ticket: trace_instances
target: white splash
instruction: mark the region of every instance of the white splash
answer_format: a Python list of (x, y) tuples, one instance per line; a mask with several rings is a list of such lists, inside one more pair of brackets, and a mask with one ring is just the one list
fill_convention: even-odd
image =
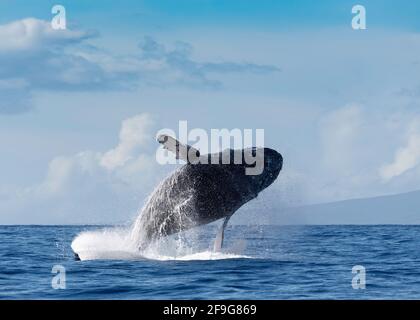
[(139, 258), (139, 252), (135, 249), (134, 245), (129, 236), (130, 234), (128, 230), (124, 228), (116, 228), (106, 228), (101, 230), (91, 231), (85, 231), (78, 234), (71, 244), (73, 251), (78, 254), (81, 260), (108, 259), (132, 259)]
[(76, 236), (71, 245), (74, 252), (76, 252), (81, 260), (140, 260), (144, 259), (164, 261), (171, 261), (176, 260), (183, 261), (206, 260), (217, 260), (228, 259), (251, 258), (247, 256), (230, 252), (217, 252), (196, 248), (194, 244), (189, 242), (184, 238), (176, 237), (169, 237), (161, 240), (150, 246), (145, 251), (139, 251), (135, 241), (131, 238), (131, 228), (106, 228), (99, 230), (82, 232)]

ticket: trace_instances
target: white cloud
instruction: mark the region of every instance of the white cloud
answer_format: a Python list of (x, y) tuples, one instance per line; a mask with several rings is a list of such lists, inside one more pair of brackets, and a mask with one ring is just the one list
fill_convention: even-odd
[[(58, 156), (51, 160), (44, 180), (32, 186), (14, 189), (0, 188), (0, 195), (0, 211), (8, 215), (1, 217), (3, 223), (44, 223), (105, 223), (114, 222), (134, 214), (155, 184), (159, 166), (155, 160), (155, 154), (146, 151), (148, 145), (157, 146), (152, 128), (153, 122), (149, 114), (141, 114), (124, 120), (121, 127), (119, 144), (114, 148), (106, 152), (88, 150), (68, 156)], [(21, 215), (25, 217), (23, 221)]]
[[(320, 134), (320, 149), (314, 148), (314, 154), (309, 157), (311, 172), (302, 169), (305, 176), (304, 187), (309, 203), (324, 202), (405, 192), (418, 188), (419, 175), (415, 174), (399, 179), (392, 179), (400, 176), (420, 163), (420, 153), (419, 148), (420, 136), (418, 128), (412, 120), (413, 116), (412, 112), (402, 112), (398, 107), (388, 111), (384, 114), (382, 110), (371, 108), (371, 104), (358, 104), (352, 103), (323, 115), (318, 127)], [(394, 155), (394, 162), (384, 165), (384, 160)], [(411, 128), (408, 134), (404, 130), (407, 126)], [(404, 147), (400, 147), (403, 140)]]
[(82, 181), (85, 177), (94, 178), (95, 173), (98, 171), (98, 163), (102, 155), (98, 152), (86, 151), (85, 152), (81, 152), (73, 156), (59, 156), (53, 159), (49, 164), (47, 175), (43, 183), (36, 187), (35, 189), (40, 197), (49, 197), (64, 193), (65, 192), (71, 192), (69, 186), (75, 186), (74, 181), (80, 179), (82, 176)]
[(91, 37), (93, 33), (81, 31), (76, 31), (67, 29), (63, 30), (53, 30), (50, 22), (33, 18), (25, 18), (27, 19), (18, 20), (4, 25), (0, 25), (0, 54), (20, 53), (31, 54), (40, 50), (49, 50), (47, 46), (62, 46), (70, 42), (78, 42)]
[[(418, 113), (418, 95), (402, 95), (400, 88), (418, 88), (419, 64), (415, 65), (420, 47), (418, 39), (409, 39), (405, 33), (370, 33), (364, 37), (334, 29), (308, 32), (266, 34), (264, 38), (254, 33), (243, 36), (247, 31), (236, 32), (228, 37), (225, 30), (218, 34), (209, 31), (204, 39), (201, 31), (184, 37), (192, 41), (199, 51), (191, 53), (191, 47), (163, 44), (151, 39), (148, 49), (142, 42), (139, 53), (118, 57), (109, 52), (80, 46), (76, 40), (63, 47), (71, 67), (67, 73), (51, 72), (24, 73), (11, 55), (8, 63), (1, 63), (0, 73), (10, 71), (0, 84), (0, 105), (13, 97), (22, 97), (36, 88), (56, 89), (62, 87), (77, 89), (79, 79), (88, 89), (95, 83), (107, 91), (110, 84), (142, 83), (163, 86), (212, 87), (212, 81), (220, 82), (220, 71), (244, 67), (245, 63), (232, 66), (223, 61), (257, 61), (282, 66), (282, 72), (260, 80), (260, 90), (244, 82), (250, 77), (223, 77), (223, 84), (229, 87), (234, 86), (240, 90), (233, 92), (199, 92), (171, 87), (164, 90), (148, 87), (129, 94), (115, 94), (119, 101), (109, 99), (109, 95), (83, 94), (81, 99), (67, 94), (66, 106), (76, 105), (74, 110), (89, 110), (89, 115), (103, 111), (104, 118), (110, 119), (116, 115), (112, 103), (118, 108), (120, 101), (131, 102), (132, 107), (123, 110), (135, 110), (140, 105), (150, 112), (158, 111), (165, 119), (161, 123), (168, 123), (181, 115), (196, 126), (211, 127), (216, 122), (228, 127), (259, 125), (271, 133), (266, 138), (285, 155), (284, 175), (292, 170), (299, 173), (299, 190), (308, 190), (309, 202), (317, 202), (402, 192), (418, 188), (420, 174), (419, 165), (387, 180), (382, 178), (380, 168), (396, 164), (398, 150), (414, 150), (405, 129), (414, 114)], [(110, 153), (108, 170), (101, 162), (106, 153), (92, 151), (93, 171), (83, 171), (76, 155), (65, 157), (73, 159), (67, 173), (65, 161), (61, 178), (58, 169), (45, 181), (54, 196), (63, 195), (70, 190), (69, 199), (80, 199), (79, 210), (84, 210), (82, 193), (104, 195), (97, 202), (106, 204), (115, 194), (114, 190), (131, 190), (137, 185), (142, 185), (153, 165), (153, 160), (149, 154), (138, 153), (117, 143)], [(80, 112), (83, 122), (95, 124), (97, 119)], [(23, 176), (23, 171), (17, 162), (10, 175)], [(6, 156), (9, 164), (19, 157), (10, 152)], [(59, 125), (63, 118), (54, 116), (50, 119)], [(31, 124), (27, 123), (28, 133), (37, 132)], [(51, 81), (51, 74), (59, 76), (60, 81)], [(41, 61), (41, 70), (52, 70)], [(181, 34), (177, 32), (166, 36), (173, 39)], [(55, 57), (54, 52), (47, 51), (46, 58)], [(21, 155), (28, 145), (20, 143)], [(8, 189), (4, 188), (0, 196), (3, 200)], [(50, 112), (44, 110), (42, 117), (50, 117)], [(61, 129), (50, 128), (52, 136)], [(220, 61), (217, 67), (207, 61)], [(200, 106), (195, 110), (186, 108), (194, 105)], [(203, 109), (210, 115), (202, 118)], [(356, 102), (343, 107), (345, 101)], [(60, 66), (60, 58), (52, 59)], [(30, 97), (26, 98), (26, 105), (30, 105)], [(364, 50), (350, 50), (359, 46)], [(302, 60), (302, 52), (309, 53)], [(103, 190), (106, 185), (113, 190)], [(46, 105), (50, 103), (45, 99), (42, 103)], [(256, 47), (262, 50), (251, 50)]]
[(394, 161), (391, 163), (382, 166), (379, 171), (381, 177), (384, 181), (388, 181), (403, 174), (408, 171), (416, 167), (420, 164), (420, 121), (414, 120), (409, 131), (406, 144), (405, 146), (400, 148), (395, 152)]
[(28, 18), (9, 23), (4, 25), (0, 25), (0, 70), (0, 114), (13, 114), (28, 111), (32, 106), (32, 96), (34, 91), (54, 89), (59, 90), (85, 90), (106, 86), (110, 77), (96, 64), (86, 60), (69, 51), (96, 35), (91, 32), (68, 30), (53, 30), (49, 22), (32, 18)]
[(149, 155), (141, 148), (151, 143), (155, 143), (152, 131), (153, 121), (149, 114), (139, 114), (123, 121), (119, 135), (119, 144), (114, 148), (103, 153), (91, 150), (80, 152), (72, 156), (60, 156), (55, 158), (50, 162), (48, 172), (45, 181), (40, 185), (40, 189), (44, 195), (53, 195), (65, 191), (69, 191), (69, 187), (82, 188), (86, 184), (86, 180), (91, 180), (89, 184), (98, 182), (98, 178), (102, 181), (108, 180), (109, 185), (123, 184), (135, 186), (136, 183), (141, 182), (136, 179), (136, 174), (150, 168), (154, 161), (153, 155)]
[(0, 114), (12, 114), (24, 112), (32, 107), (32, 94), (40, 90), (60, 91), (105, 91), (135, 88), (140, 85), (153, 86), (184, 86), (201, 89), (205, 88), (219, 88), (223, 85), (220, 80), (214, 78), (214, 74), (237, 73), (245, 72), (256, 73), (266, 73), (278, 71), (277, 67), (250, 63), (222, 62), (198, 62), (191, 59), (192, 46), (186, 43), (177, 42), (174, 49), (168, 49), (150, 37), (145, 37), (140, 46), (140, 52), (128, 55), (117, 55), (112, 52), (92, 45), (89, 40), (96, 36), (95, 32), (65, 29), (60, 31), (52, 29), (50, 22), (32, 18), (28, 18), (0, 25), (0, 94)]
[(101, 159), (100, 164), (107, 169), (111, 170), (124, 165), (127, 161), (132, 159), (135, 152), (138, 149), (147, 142), (149, 137), (147, 134), (153, 122), (149, 114), (142, 114), (123, 121), (119, 137), (119, 143), (117, 147), (105, 153)]

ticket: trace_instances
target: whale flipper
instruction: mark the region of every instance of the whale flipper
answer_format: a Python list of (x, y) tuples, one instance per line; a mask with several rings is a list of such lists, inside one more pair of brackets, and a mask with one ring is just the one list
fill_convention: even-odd
[(225, 216), (223, 223), (218, 232), (214, 243), (214, 249), (213, 247), (214, 252), (220, 252), (223, 244), (224, 236), (224, 231), (226, 227), (231, 216), (227, 216), (226, 218)]
[(183, 144), (174, 138), (168, 135), (163, 134), (158, 136), (157, 141), (162, 144), (164, 148), (174, 153), (177, 159), (181, 159), (189, 163), (197, 163), (200, 157), (200, 151), (188, 145)]

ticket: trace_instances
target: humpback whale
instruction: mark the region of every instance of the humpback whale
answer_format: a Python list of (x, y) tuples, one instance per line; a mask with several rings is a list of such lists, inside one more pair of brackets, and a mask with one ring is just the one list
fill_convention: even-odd
[[(160, 238), (201, 225), (207, 224), (220, 219), (224, 219), (214, 242), (214, 250), (219, 251), (223, 245), (224, 231), (231, 216), (244, 204), (257, 197), (260, 192), (272, 184), (278, 176), (283, 164), (283, 159), (280, 153), (270, 148), (248, 148), (239, 150), (227, 149), (218, 153), (201, 155), (200, 151), (188, 145), (184, 145), (169, 135), (160, 135), (157, 140), (164, 148), (175, 154), (176, 158), (187, 162), (160, 183), (148, 199), (133, 227), (131, 232), (141, 250)], [(259, 166), (258, 174), (247, 174), (247, 168)], [(251, 165), (247, 164), (249, 157), (260, 160)]]

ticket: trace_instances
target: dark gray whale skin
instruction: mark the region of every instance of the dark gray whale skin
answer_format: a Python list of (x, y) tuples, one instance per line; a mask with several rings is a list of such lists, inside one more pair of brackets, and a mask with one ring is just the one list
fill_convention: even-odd
[(219, 154), (213, 154), (205, 155), (210, 161), (211, 157), (218, 156), (222, 157), (229, 151), (231, 161), (227, 164), (208, 164), (198, 163), (194, 164), (188, 163), (181, 167), (160, 183), (145, 205), (135, 225), (142, 230), (134, 228), (133, 232), (141, 232), (140, 248), (161, 237), (167, 236), (197, 226), (210, 223), (221, 218), (229, 217), (233, 214), (243, 205), (257, 196), (263, 190), (273, 183), (279, 174), (283, 164), (283, 157), (276, 151), (269, 148), (259, 148), (258, 152), (263, 152), (264, 158), (264, 167), (262, 173), (258, 175), (245, 175), (245, 168), (253, 165), (241, 164), (234, 164), (234, 152), (241, 152), (243, 161), (245, 152), (251, 152), (255, 155), (257, 148), (251, 148), (242, 150), (234, 150), (228, 149)]

